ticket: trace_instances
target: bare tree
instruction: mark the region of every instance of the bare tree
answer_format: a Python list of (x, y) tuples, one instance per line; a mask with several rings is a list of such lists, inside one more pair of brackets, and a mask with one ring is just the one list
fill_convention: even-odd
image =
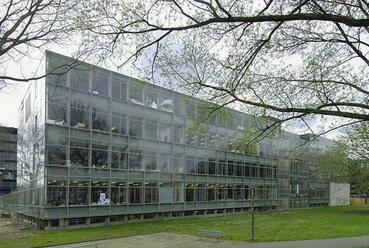
[(259, 115), (276, 117), (275, 127), (286, 121), (298, 119), (309, 125), (306, 119), (312, 116), (339, 117), (345, 120), (332, 128), (359, 122), (369, 121), (369, 90), (368, 86), (369, 60), (369, 2), (365, 0), (342, 0), (338, 1), (322, 0), (279, 1), (193, 0), (112, 1), (106, 2), (90, 0), (82, 15), (87, 16), (84, 26), (86, 40), (98, 41), (106, 56), (108, 51), (116, 58), (123, 57), (134, 60), (136, 64), (148, 70), (153, 80), (158, 79), (172, 83), (176, 82), (220, 106), (236, 105), (241, 108), (247, 108)]
[[(34, 67), (32, 72), (23, 75), (22, 69), (18, 75), (11, 74), (8, 67), (13, 67), (22, 61), (29, 59), (35, 62), (37, 59), (49, 45), (66, 43), (77, 28), (78, 20), (74, 18), (77, 6), (76, 1), (58, 0), (32, 0), (28, 1), (22, 0), (15, 1), (11, 0), (2, 0), (0, 3), (0, 81), (0, 89), (4, 88), (9, 81), (26, 82), (32, 80), (36, 80), (45, 76), (44, 73), (36, 73), (36, 67)], [(61, 68), (56, 68), (55, 71), (50, 71), (47, 73), (61, 73)], [(81, 58), (82, 51), (78, 51), (78, 58)]]

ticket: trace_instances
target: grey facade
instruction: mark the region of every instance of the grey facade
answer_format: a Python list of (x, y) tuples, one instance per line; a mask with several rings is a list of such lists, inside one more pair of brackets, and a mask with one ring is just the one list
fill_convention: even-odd
[(16, 187), (17, 171), (17, 129), (10, 127), (0, 127), (0, 195), (7, 194)]
[(213, 114), (207, 122), (195, 127), (196, 120), (204, 114), (204, 107), (207, 103), (198, 99), (88, 64), (80, 63), (66, 73), (61, 73), (64, 69), (60, 66), (73, 61), (69, 58), (50, 52), (46, 52), (45, 70), (54, 74), (47, 76), (45, 80), (34, 83), (30, 88), (20, 108), (20, 122), (18, 146), (18, 191), (0, 199), (3, 209), (13, 210), (24, 217), (39, 220), (40, 226), (48, 227), (125, 221), (163, 217), (171, 217), (204, 214), (229, 213), (247, 211), (250, 207), (250, 188), (256, 188), (255, 206), (260, 209), (293, 208), (328, 205), (328, 183), (310, 168), (316, 167), (313, 157), (289, 153), (287, 144), (305, 143), (303, 138), (277, 129), (274, 135), (255, 145), (244, 147), (239, 144), (247, 129), (255, 129), (271, 120), (253, 116), (229, 109)]

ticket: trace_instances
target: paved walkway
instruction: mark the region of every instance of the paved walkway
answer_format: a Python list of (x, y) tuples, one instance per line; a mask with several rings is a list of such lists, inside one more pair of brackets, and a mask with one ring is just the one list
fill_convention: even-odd
[(174, 234), (172, 233), (157, 233), (155, 234), (145, 235), (122, 238), (103, 240), (70, 245), (59, 246), (55, 246), (52, 248), (70, 248), (74, 247), (93, 248), (91, 247), (103, 248), (107, 247), (112, 248), (134, 248), (138, 247), (143, 248), (209, 248), (216, 248), (358, 248), (356, 247), (364, 248), (369, 247), (369, 236), (346, 238), (299, 241), (278, 242), (266, 243), (257, 243), (235, 242), (222, 240), (218, 243), (216, 240), (208, 239), (200, 239), (195, 236)]

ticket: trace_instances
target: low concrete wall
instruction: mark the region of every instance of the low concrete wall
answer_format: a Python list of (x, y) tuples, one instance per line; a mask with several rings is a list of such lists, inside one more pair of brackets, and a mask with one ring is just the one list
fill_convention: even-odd
[(350, 205), (350, 184), (346, 183), (330, 183), (329, 193), (330, 195), (329, 202), (329, 206), (335, 206), (346, 205)]

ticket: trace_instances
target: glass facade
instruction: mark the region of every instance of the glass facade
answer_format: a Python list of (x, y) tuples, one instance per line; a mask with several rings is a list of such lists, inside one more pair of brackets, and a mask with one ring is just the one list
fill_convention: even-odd
[(16, 187), (17, 171), (17, 128), (3, 127), (0, 126), (0, 195), (7, 194)]
[[(47, 76), (44, 83), (39, 83), (43, 93), (37, 96), (36, 100), (39, 104), (32, 105), (31, 117), (20, 123), (24, 127), (31, 125), (29, 119), (33, 116), (37, 116), (38, 136), (31, 148), (34, 154), (34, 144), (38, 147), (38, 169), (31, 167), (20, 171), (30, 177), (32, 193), (24, 193), (22, 197), (34, 198), (28, 201), (22, 200), (22, 204), (29, 205), (45, 220), (66, 220), (69, 224), (77, 222), (87, 223), (97, 216), (113, 219), (128, 216), (169, 213), (178, 216), (207, 211), (211, 213), (240, 210), (247, 210), (250, 206), (250, 188), (256, 188), (255, 206), (261, 209), (274, 209), (280, 207), (279, 195), (280, 179), (287, 180), (291, 191), (285, 194), (289, 201), (292, 194), (307, 201), (307, 205), (298, 205), (297, 200), (288, 204), (292, 207), (309, 207), (309, 196), (313, 197), (317, 205), (327, 203), (326, 194), (327, 183), (321, 183), (321, 189), (317, 183), (313, 187), (294, 174), (295, 169), (300, 173), (309, 173), (306, 160), (285, 159), (292, 167), (286, 169), (283, 176), (280, 169), (281, 160), (277, 155), (276, 143), (264, 142), (245, 149), (237, 145), (237, 141), (244, 135), (244, 130), (254, 125), (249, 121), (254, 119), (249, 115), (228, 109), (224, 112), (215, 113), (206, 124), (207, 128), (193, 128), (197, 117), (203, 115), (204, 101), (113, 72), (80, 62), (77, 66), (60, 75)], [(46, 72), (72, 59), (47, 51), (46, 58)], [(26, 187), (27, 183), (22, 180), (18, 187)], [(34, 199), (36, 191), (39, 194), (37, 204)], [(33, 141), (36, 134), (32, 132)], [(27, 215), (33, 214), (28, 210)]]

